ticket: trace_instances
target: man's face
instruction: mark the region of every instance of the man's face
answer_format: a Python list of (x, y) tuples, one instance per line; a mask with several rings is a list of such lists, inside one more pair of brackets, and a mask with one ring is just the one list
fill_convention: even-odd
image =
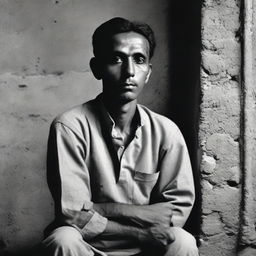
[(110, 100), (121, 102), (129, 102), (137, 99), (144, 86), (148, 81), (151, 71), (151, 65), (149, 62), (149, 43), (145, 37), (135, 32), (129, 32), (125, 33), (120, 33), (113, 36), (109, 45), (106, 50), (106, 54), (101, 64), (102, 70), (103, 91), (103, 95)]

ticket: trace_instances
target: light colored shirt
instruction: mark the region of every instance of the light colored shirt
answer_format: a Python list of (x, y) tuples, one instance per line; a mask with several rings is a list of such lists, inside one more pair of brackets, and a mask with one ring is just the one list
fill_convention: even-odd
[[(194, 187), (193, 178), (189, 156), (183, 137), (177, 126), (169, 119), (153, 112), (144, 106), (138, 104), (135, 116), (137, 119), (134, 136), (125, 148), (120, 142), (120, 149), (115, 142), (118, 137), (114, 122), (105, 109), (100, 96), (97, 98), (82, 105), (75, 107), (56, 118), (52, 123), (48, 143), (47, 174), (49, 186), (55, 202), (56, 219), (50, 228), (62, 225), (71, 225), (78, 229), (86, 241), (97, 239), (97, 235), (103, 232), (107, 224), (107, 219), (94, 211), (92, 207), (93, 203), (113, 202), (139, 205), (170, 201), (173, 206), (173, 213), (172, 222), (174, 226), (184, 226), (194, 202)], [(123, 245), (137, 253), (139, 249), (128, 245)]]

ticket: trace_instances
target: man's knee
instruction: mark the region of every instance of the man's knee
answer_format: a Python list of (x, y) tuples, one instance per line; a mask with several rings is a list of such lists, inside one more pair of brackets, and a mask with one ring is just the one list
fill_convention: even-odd
[(46, 239), (42, 242), (45, 253), (46, 252), (50, 255), (80, 255), (81, 252), (83, 256), (90, 256), (94, 255), (89, 245), (84, 241), (83, 240), (81, 235), (75, 228), (66, 226), (64, 226), (54, 230)]
[(65, 246), (75, 244), (77, 243), (77, 240), (82, 239), (81, 235), (79, 233), (76, 229), (72, 227), (71, 227), (66, 226), (55, 229), (44, 241), (44, 243), (48, 245), (63, 246)]
[(198, 256), (198, 249), (197, 247), (195, 238), (189, 233), (183, 229), (178, 227), (174, 227), (173, 226), (172, 231), (175, 237), (175, 241), (168, 245), (166, 252), (164, 255), (165, 256)]

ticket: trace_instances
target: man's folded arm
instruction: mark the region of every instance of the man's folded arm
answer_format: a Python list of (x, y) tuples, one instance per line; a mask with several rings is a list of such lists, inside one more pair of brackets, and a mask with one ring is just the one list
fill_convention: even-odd
[(171, 136), (170, 141), (170, 145), (166, 146), (162, 153), (162, 158), (160, 162), (159, 168), (160, 172), (159, 179), (157, 185), (154, 190), (152, 197), (151, 203), (162, 201), (163, 202), (169, 202), (172, 204), (173, 208), (172, 224), (175, 226), (183, 227), (192, 209), (194, 203), (195, 197), (194, 183), (192, 170), (189, 156), (187, 148), (183, 137), (181, 133), (177, 127), (176, 132)]
[(161, 224), (144, 228), (132, 225), (128, 225), (121, 223), (115, 221), (109, 220), (105, 229), (104, 232), (99, 235), (99, 238), (108, 239), (119, 237), (119, 238), (124, 239), (133, 240), (140, 243), (141, 244), (153, 244), (157, 246), (165, 246), (171, 242), (175, 240), (175, 238), (172, 232), (171, 228)]
[(107, 219), (99, 214), (92, 208), (90, 182), (89, 172), (85, 163), (84, 159), (86, 147), (84, 139), (82, 139), (82, 135), (60, 122), (54, 121), (51, 127), (48, 141), (47, 162), (47, 181), (55, 203), (55, 212), (56, 218), (54, 222), (51, 226), (55, 228), (59, 226), (68, 225), (75, 227), (82, 235), (85, 240), (88, 240), (102, 233), (105, 229), (107, 225)]
[(162, 203), (157, 203), (150, 205), (136, 205), (117, 203), (105, 203), (93, 204), (93, 208), (103, 216), (109, 219), (132, 224), (132, 225), (143, 228), (146, 228), (153, 225), (163, 224), (167, 226), (171, 226), (172, 212), (172, 204), (168, 202)]
[(188, 151), (183, 137), (177, 126), (176, 129), (167, 142), (161, 153), (161, 158), (159, 162), (159, 179), (151, 195), (150, 205), (131, 205), (110, 203), (100, 204), (94, 204), (94, 209), (107, 218), (130, 220), (134, 225), (137, 225), (143, 227), (160, 223), (159, 222), (175, 226), (183, 227), (192, 209), (195, 198), (193, 175)]

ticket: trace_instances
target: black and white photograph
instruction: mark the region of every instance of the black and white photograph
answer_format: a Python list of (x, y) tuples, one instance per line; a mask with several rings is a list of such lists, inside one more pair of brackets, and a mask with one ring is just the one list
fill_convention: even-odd
[(0, 256), (237, 256), (256, 256), (256, 2), (252, 0), (203, 0), (185, 1), (163, 0), (0, 0), (0, 225)]

